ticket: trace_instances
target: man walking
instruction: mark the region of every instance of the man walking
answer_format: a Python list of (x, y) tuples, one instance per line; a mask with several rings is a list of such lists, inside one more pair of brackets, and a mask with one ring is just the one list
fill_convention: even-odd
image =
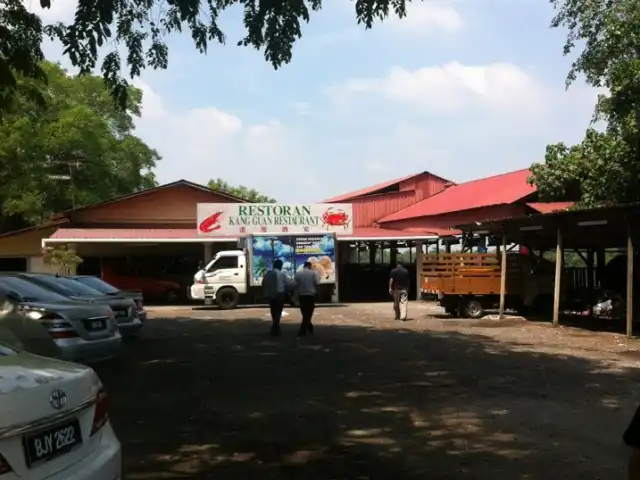
[(312, 264), (309, 262), (305, 262), (302, 270), (296, 273), (294, 278), (295, 288), (298, 298), (302, 320), (299, 331), (298, 336), (303, 338), (308, 333), (313, 336), (313, 328), (312, 319), (315, 307), (315, 299), (319, 282), (318, 274), (312, 270)]
[(397, 262), (397, 266), (390, 272), (389, 287), (389, 294), (392, 295), (395, 315), (395, 319), (404, 321), (407, 317), (408, 293), (410, 278), (408, 270), (399, 262)]
[(270, 312), (272, 320), (271, 336), (280, 336), (280, 324), (285, 298), (285, 293), (287, 282), (286, 276), (282, 271), (283, 262), (278, 259), (273, 262), (273, 269), (268, 272), (264, 275), (262, 283), (264, 296), (268, 300), (270, 308)]

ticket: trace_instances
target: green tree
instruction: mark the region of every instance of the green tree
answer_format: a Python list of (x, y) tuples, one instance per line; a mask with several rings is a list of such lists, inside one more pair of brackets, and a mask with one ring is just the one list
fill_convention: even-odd
[(42, 68), (48, 79), (48, 84), (17, 75), (18, 85), (28, 84), (42, 93), (46, 106), (39, 105), (27, 94), (17, 96), (0, 124), (0, 181), (1, 231), (41, 222), (52, 213), (130, 193), (157, 185), (152, 169), (160, 158), (158, 153), (132, 134), (134, 116), (140, 114), (141, 91), (131, 88), (126, 111), (116, 108), (101, 78), (94, 76), (71, 77), (57, 65), (43, 62)]
[(232, 186), (227, 182), (219, 178), (210, 180), (207, 184), (208, 188), (233, 195), (251, 202), (258, 203), (275, 203), (276, 199), (263, 195), (256, 190), (242, 185), (236, 186)]
[(583, 206), (590, 206), (640, 201), (640, 95), (640, 9), (636, 0), (551, 0), (557, 11), (551, 27), (568, 29), (568, 33), (564, 49), (564, 55), (571, 54), (578, 44), (583, 46), (567, 77), (567, 88), (581, 74), (590, 86), (607, 89), (609, 94), (599, 96), (592, 121), (606, 123), (606, 129), (599, 131), (590, 126), (582, 143), (569, 147), (562, 143), (547, 146), (544, 163), (532, 165), (532, 180), (543, 199), (558, 199), (565, 198), (576, 200)]
[[(43, 34), (62, 41), (66, 57), (84, 74), (92, 72), (97, 68), (99, 53), (105, 53), (100, 66), (109, 87), (121, 105), (125, 105), (128, 85), (120, 72), (127, 71), (131, 77), (139, 76), (144, 68), (166, 69), (168, 64), (167, 36), (185, 30), (189, 32), (198, 51), (205, 54), (211, 42), (226, 43), (226, 38), (218, 23), (219, 15), (236, 4), (243, 10), (244, 36), (236, 45), (262, 50), (267, 61), (276, 68), (291, 61), (293, 45), (302, 35), (301, 23), (309, 22), (311, 11), (320, 11), (322, 0), (276, 1), (236, 0), (91, 0), (79, 0), (73, 23), (66, 25), (61, 23), (43, 26), (39, 16), (28, 13), (22, 0), (4, 0), (0, 5), (0, 92), (7, 92), (4, 105), (12, 99), (10, 94), (17, 86), (12, 71), (31, 78), (42, 79), (44, 74), (38, 63), (43, 59), (41, 47)], [(402, 17), (406, 14), (405, 0), (355, 0), (356, 21), (369, 29), (376, 20), (382, 20), (392, 12)], [(50, 8), (51, 0), (38, 0), (43, 8)], [(107, 52), (98, 52), (104, 46)]]

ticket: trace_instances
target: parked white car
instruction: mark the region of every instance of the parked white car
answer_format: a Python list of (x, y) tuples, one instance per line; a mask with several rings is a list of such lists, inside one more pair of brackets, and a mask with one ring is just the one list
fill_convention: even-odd
[(0, 342), (0, 480), (117, 480), (121, 478), (121, 446), (111, 427), (106, 406), (106, 393), (98, 377), (91, 368), (73, 363), (37, 356), (10, 348)]

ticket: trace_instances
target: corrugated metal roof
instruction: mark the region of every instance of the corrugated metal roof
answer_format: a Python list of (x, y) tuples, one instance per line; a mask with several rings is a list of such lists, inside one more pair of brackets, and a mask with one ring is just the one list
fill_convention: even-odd
[(379, 220), (380, 223), (437, 215), (458, 211), (503, 204), (509, 204), (535, 193), (536, 188), (527, 181), (531, 174), (529, 168), (463, 183), (449, 187), (443, 191), (415, 204)]
[[(95, 240), (98, 242), (101, 240), (129, 240), (133, 241), (144, 240), (200, 240), (204, 241), (212, 239), (204, 239), (198, 235), (196, 228), (160, 228), (156, 229), (136, 228), (60, 228), (49, 238), (53, 239), (76, 240)], [(235, 241), (236, 237), (214, 237), (221, 240)]]
[(574, 202), (535, 202), (531, 203), (527, 203), (526, 205), (540, 213), (548, 213), (560, 211), (564, 211), (570, 208), (574, 205)]
[[(66, 241), (94, 241), (98, 243), (102, 241), (113, 241), (117, 240), (134, 242), (141, 241), (161, 241), (169, 242), (173, 239), (177, 242), (184, 241), (235, 241), (236, 237), (210, 237), (204, 238), (199, 236), (195, 228), (183, 228), (179, 229), (163, 228), (154, 229), (134, 228), (59, 228), (50, 238), (51, 240)], [(338, 239), (361, 238), (371, 239), (394, 238), (400, 239), (407, 238), (423, 238), (436, 236), (440, 233), (422, 229), (412, 229), (412, 231), (405, 231), (377, 228), (354, 228), (353, 235), (337, 235)]]
[(335, 203), (349, 200), (367, 195), (371, 195), (390, 187), (400, 183), (424, 174), (428, 174), (438, 178), (442, 178), (427, 171), (421, 172), (381, 183), (368, 187), (336, 196), (325, 200), (321, 203)]

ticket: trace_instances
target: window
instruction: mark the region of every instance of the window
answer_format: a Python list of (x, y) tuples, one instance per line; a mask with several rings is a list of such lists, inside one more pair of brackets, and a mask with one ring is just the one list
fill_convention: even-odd
[(212, 264), (208, 270), (208, 272), (211, 272), (222, 269), (238, 268), (238, 256), (231, 256), (229, 257), (220, 257)]
[(4, 287), (6, 290), (15, 292), (19, 295), (26, 301), (39, 301), (62, 302), (69, 302), (68, 298), (30, 282), (16, 277), (4, 276), (0, 276), (0, 286)]
[(34, 278), (39, 282), (65, 295), (96, 296), (102, 295), (100, 292), (89, 286), (70, 278), (59, 276), (61, 277), (56, 277), (44, 275), (36, 275)]

